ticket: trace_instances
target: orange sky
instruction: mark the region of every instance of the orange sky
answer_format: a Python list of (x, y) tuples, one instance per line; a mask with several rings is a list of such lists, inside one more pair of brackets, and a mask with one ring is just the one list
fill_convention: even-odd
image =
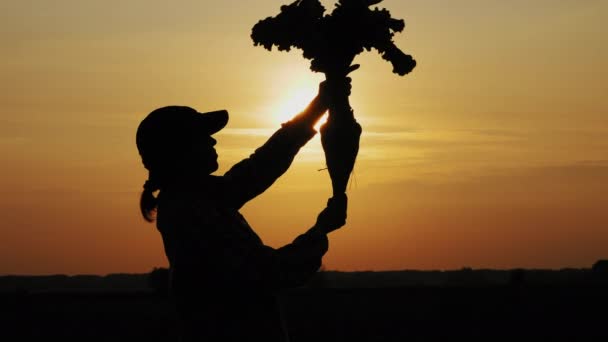
[[(398, 77), (375, 52), (361, 54), (355, 61), (363, 66), (353, 74), (352, 106), (364, 130), (353, 182), (349, 190), (349, 221), (345, 228), (330, 235), (330, 250), (325, 259), (326, 269), (351, 270), (488, 268), (540, 268), (589, 267), (597, 258), (608, 258), (608, 211), (604, 210), (608, 189), (608, 49), (604, 19), (608, 16), (608, 3), (601, 0), (514, 0), (412, 1), (386, 0), (380, 4), (407, 23), (405, 31), (394, 38), (398, 46), (415, 57), (419, 64), (410, 76)], [(138, 207), (139, 192), (146, 177), (133, 140), (138, 122), (152, 109), (169, 104), (189, 105), (201, 111), (228, 108), (231, 118), (227, 128), (217, 135), (221, 172), (251, 153), (279, 124), (298, 112), (315, 93), (323, 75), (312, 73), (300, 52), (272, 53), (251, 44), (250, 29), (259, 19), (276, 14), (283, 1), (129, 0), (82, 1), (4, 0), (0, 5), (0, 150), (2, 163), (0, 182), (0, 274), (20, 274), (145, 272), (166, 264), (159, 233), (141, 219)], [(289, 172), (268, 191), (241, 210), (267, 244), (280, 247), (311, 226), (331, 191), (327, 173), (316, 171), (325, 165), (317, 136), (299, 154)], [(322, 1), (329, 10), (334, 2)]]

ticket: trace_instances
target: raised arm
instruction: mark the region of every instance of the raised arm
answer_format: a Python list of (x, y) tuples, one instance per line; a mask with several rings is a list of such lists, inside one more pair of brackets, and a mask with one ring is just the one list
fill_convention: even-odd
[[(260, 147), (248, 158), (234, 165), (224, 176), (228, 189), (230, 205), (236, 208), (240, 208), (247, 202), (262, 193), (276, 181), (290, 166), (299, 150), (317, 133), (314, 126), (325, 112), (333, 98), (342, 98), (350, 93), (350, 78), (342, 78), (331, 81), (323, 81), (319, 87), (319, 93), (311, 102), (306, 109), (287, 122), (269, 138), (265, 144)], [(351, 70), (356, 70), (357, 66)]]
[(276, 181), (288, 169), (299, 150), (317, 133), (314, 126), (327, 109), (321, 97), (317, 95), (305, 110), (283, 125), (260, 147), (250, 156), (233, 166), (224, 176), (228, 189), (231, 205), (237, 209), (253, 198), (262, 193)]
[(246, 263), (240, 266), (247, 278), (242, 281), (250, 281), (252, 286), (258, 286), (276, 289), (295, 287), (303, 285), (317, 272), (322, 263), (322, 258), (328, 249), (328, 243), (327, 234), (342, 227), (346, 223), (347, 197), (344, 195), (335, 197), (329, 200), (326, 208), (320, 213), (314, 226), (305, 233), (299, 236), (291, 243), (278, 249), (265, 246), (258, 248), (250, 248)]
[[(177, 286), (195, 290), (202, 285), (221, 288), (244, 287), (273, 291), (280, 289), (300, 286), (306, 283), (319, 269), (324, 255), (328, 249), (328, 233), (344, 225), (346, 218), (346, 197), (330, 200), (326, 208), (321, 212), (312, 228), (300, 235), (292, 242), (278, 249), (264, 245), (255, 234), (247, 233), (246, 226), (221, 223), (222, 219), (213, 216), (211, 210), (185, 219), (181, 217), (181, 225), (176, 231), (174, 226), (171, 231), (181, 236), (176, 238), (179, 243), (179, 249), (173, 249), (172, 264), (180, 277)], [(165, 235), (164, 239), (171, 239), (171, 235)], [(202, 225), (206, 229), (200, 229)]]

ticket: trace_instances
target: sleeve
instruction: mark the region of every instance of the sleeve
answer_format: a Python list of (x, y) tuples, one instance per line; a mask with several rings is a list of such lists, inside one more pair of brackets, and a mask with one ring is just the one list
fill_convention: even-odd
[(225, 270), (228, 277), (227, 286), (245, 284), (252, 288), (273, 291), (301, 286), (305, 284), (321, 267), (323, 255), (328, 251), (328, 240), (326, 235), (313, 228), (298, 237), (291, 243), (277, 249), (261, 244), (250, 244), (246, 243), (226, 244), (232, 247), (223, 254)]
[(328, 237), (316, 228), (312, 228), (305, 233), (299, 236), (291, 243), (277, 249), (265, 245), (258, 240), (254, 241), (245, 237), (237, 231), (226, 230), (221, 234), (194, 236), (187, 239), (181, 239), (183, 244), (180, 248), (180, 265), (189, 269), (186, 273), (193, 277), (186, 281), (192, 285), (204, 283), (207, 287), (226, 289), (241, 289), (245, 288), (270, 292), (303, 285), (317, 272), (321, 265), (323, 256), (328, 251)]
[(263, 146), (259, 147), (251, 156), (238, 163), (225, 173), (224, 178), (227, 186), (228, 200), (231, 206), (236, 209), (240, 208), (247, 202), (262, 193), (269, 187), (282, 175), (286, 172), (301, 147), (309, 141), (316, 133), (313, 127), (297, 120), (293, 120), (282, 125), (280, 129), (275, 132)]
[(262, 272), (254, 272), (251, 278), (254, 284), (258, 283), (263, 287), (273, 290), (303, 286), (318, 271), (322, 264), (322, 258), (328, 249), (328, 240), (326, 235), (313, 228), (312, 229), (296, 238), (292, 243), (275, 250), (266, 246), (260, 251), (251, 250), (251, 260), (256, 260), (253, 266)]

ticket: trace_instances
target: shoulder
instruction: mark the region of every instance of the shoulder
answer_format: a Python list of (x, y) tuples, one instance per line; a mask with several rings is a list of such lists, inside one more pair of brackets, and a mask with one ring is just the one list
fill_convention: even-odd
[(157, 226), (161, 231), (170, 229), (175, 232), (179, 231), (183, 233), (193, 230), (197, 230), (204, 226), (208, 226), (216, 223), (219, 217), (218, 203), (207, 198), (199, 193), (189, 192), (172, 192), (168, 191), (159, 195), (158, 211), (157, 216)]

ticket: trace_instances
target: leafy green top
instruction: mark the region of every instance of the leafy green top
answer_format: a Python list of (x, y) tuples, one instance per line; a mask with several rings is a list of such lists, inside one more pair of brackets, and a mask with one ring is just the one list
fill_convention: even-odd
[(416, 62), (411, 56), (404, 53), (395, 45), (392, 39), (395, 32), (401, 32), (405, 26), (404, 20), (392, 19), (388, 9), (368, 8), (383, 0), (339, 0), (331, 14), (324, 15), (325, 9), (318, 0), (298, 0), (288, 5), (283, 5), (279, 14), (275, 17), (269, 17), (258, 22), (253, 28), (251, 36), (256, 46), (261, 45), (270, 51), (274, 45), (281, 51), (289, 51), (292, 47), (302, 49), (304, 57), (311, 60), (311, 70), (329, 75), (344, 73), (353, 61), (354, 57), (365, 50), (376, 49), (382, 57), (393, 65), (393, 72), (402, 76), (410, 72), (416, 66)]

